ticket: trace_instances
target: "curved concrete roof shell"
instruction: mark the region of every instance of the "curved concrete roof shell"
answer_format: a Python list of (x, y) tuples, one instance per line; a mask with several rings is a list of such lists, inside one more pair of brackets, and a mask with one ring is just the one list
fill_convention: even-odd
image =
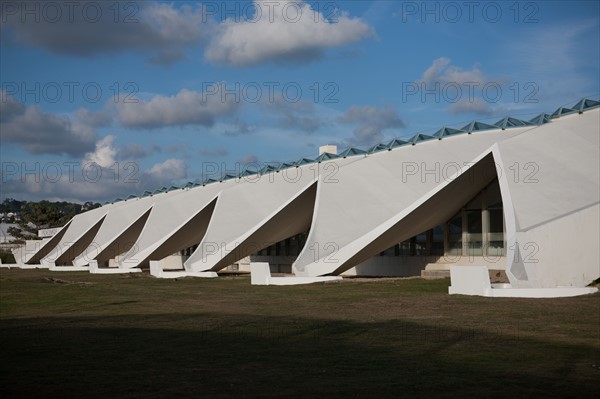
[[(53, 238), (22, 259), (26, 263), (43, 263), (61, 265), (84, 265), (93, 260), (105, 261), (118, 256), (119, 267), (145, 266), (150, 260), (158, 260), (187, 247), (199, 245), (184, 265), (190, 272), (217, 271), (268, 245), (309, 229), (307, 241), (292, 268), (297, 275), (312, 276), (339, 274), (393, 245), (446, 221), (493, 179), (498, 178), (504, 207), (508, 248), (506, 270), (512, 285), (527, 287), (584, 286), (599, 276), (598, 233), (600, 193), (600, 110), (598, 101), (585, 99), (570, 107), (562, 107), (552, 114), (541, 114), (529, 121), (506, 117), (493, 125), (474, 121), (459, 129), (442, 128), (433, 135), (416, 134), (409, 140), (398, 140), (372, 147), (369, 151), (354, 149), (313, 159), (304, 158), (278, 167), (265, 168), (259, 173), (247, 173), (206, 180), (203, 185), (190, 183), (183, 187), (112, 203), (76, 216)], [(536, 262), (526, 262), (523, 243), (536, 244)]]

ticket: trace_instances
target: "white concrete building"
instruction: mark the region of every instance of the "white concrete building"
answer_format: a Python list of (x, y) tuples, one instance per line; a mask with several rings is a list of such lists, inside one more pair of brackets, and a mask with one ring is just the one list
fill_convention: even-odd
[(365, 150), (349, 149), (339, 154), (324, 152), (315, 160), (304, 159), (277, 167), (265, 166), (261, 171), (216, 177), (192, 185), (117, 201), (76, 216), (51, 239), (29, 245), (14, 253), (21, 264), (84, 268), (93, 260), (100, 267), (147, 268), (151, 261), (161, 261), (164, 269), (181, 268), (191, 273), (212, 272), (233, 267), (243, 268), (250, 261), (269, 261), (272, 272), (289, 272), (302, 277), (345, 275), (405, 276), (439, 272), (449, 274), (452, 266), (481, 266), (493, 270), (504, 270), (513, 288), (585, 287), (600, 276), (599, 232), (600, 174), (600, 102), (584, 98), (571, 108), (561, 108), (551, 115), (545, 113), (528, 121), (507, 117), (492, 125), (475, 121), (459, 129), (443, 128), (432, 135), (417, 134), (407, 141), (397, 140)]

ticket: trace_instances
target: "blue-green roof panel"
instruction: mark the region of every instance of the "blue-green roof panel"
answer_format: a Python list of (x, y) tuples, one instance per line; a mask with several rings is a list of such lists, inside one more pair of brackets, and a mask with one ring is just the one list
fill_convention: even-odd
[(370, 154), (377, 152), (384, 151), (388, 149), (388, 146), (385, 144), (380, 143), (371, 147), (368, 151), (369, 155)]
[(210, 178), (206, 178), (206, 179), (202, 181), (202, 185), (205, 186), (205, 185), (213, 183), (218, 182), (218, 180)]
[(472, 121), (472, 122), (464, 126), (460, 129), (468, 133), (473, 133), (471, 132), (490, 130), (498, 129), (498, 126), (489, 124), (482, 122), (476, 121)]
[(394, 148), (399, 147), (404, 145), (409, 144), (409, 142), (404, 140), (399, 139), (395, 139), (391, 141), (387, 145), (387, 149), (390, 150)]
[(547, 123), (549, 123), (551, 120), (551, 115), (546, 113), (542, 113), (529, 120), (529, 122), (530, 122), (536, 125), (541, 125)]
[(414, 145), (419, 142), (427, 141), (435, 139), (435, 137), (427, 135), (420, 133), (418, 133), (411, 137), (412, 138), (408, 141), (413, 145)]
[(316, 162), (320, 162), (333, 159), (339, 158), (339, 156), (335, 154), (325, 152), (325, 153), (320, 154), (315, 160)]
[(499, 128), (504, 129), (514, 127), (532, 126), (533, 124), (531, 122), (512, 117), (505, 117), (494, 124)]
[[(366, 150), (353, 147), (348, 148), (338, 154), (330, 153), (320, 154), (316, 159), (302, 158), (294, 162), (286, 162), (278, 164), (269, 164), (258, 170), (244, 170), (238, 174), (227, 173), (219, 180), (208, 178), (201, 182), (189, 182), (181, 188), (188, 188), (236, 178), (258, 174), (262, 175), (272, 172), (278, 172), (285, 169), (330, 160), (352, 156), (370, 154), (383, 151), (390, 151), (394, 148), (406, 145), (415, 145), (420, 142), (443, 138), (449, 136), (488, 130), (505, 129), (514, 127), (537, 126), (550, 123), (552, 119), (565, 115), (575, 113), (581, 113), (589, 109), (599, 107), (600, 101), (584, 98), (571, 107), (561, 107), (551, 114), (542, 113), (528, 120), (524, 120), (508, 116), (501, 119), (494, 124), (477, 121), (473, 121), (459, 129), (455, 128), (443, 127), (431, 135), (417, 133), (407, 140), (395, 139), (386, 144), (382, 143), (377, 144)], [(140, 198), (178, 189), (175, 185), (169, 188), (163, 187), (153, 192), (145, 191)], [(138, 198), (131, 194), (127, 199)], [(114, 202), (122, 201), (121, 197), (117, 198)]]
[(557, 118), (561, 116), (574, 113), (579, 111), (574, 109), (565, 107), (560, 107), (550, 116), (553, 118)]
[(450, 136), (458, 134), (466, 133), (466, 131), (447, 127), (443, 127), (433, 134), (433, 137), (436, 137), (441, 140), (444, 137)]
[(302, 158), (300, 159), (294, 163), (294, 166), (298, 167), (306, 164), (310, 164), (315, 162), (315, 160), (308, 158)]
[(349, 156), (360, 155), (366, 154), (368, 152), (364, 150), (357, 148), (351, 147), (349, 148), (348, 148), (342, 152), (340, 154), (341, 157), (345, 158)]

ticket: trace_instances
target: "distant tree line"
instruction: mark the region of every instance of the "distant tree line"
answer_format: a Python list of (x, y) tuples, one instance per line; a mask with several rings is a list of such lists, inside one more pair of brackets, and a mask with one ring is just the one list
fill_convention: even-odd
[[(19, 227), (9, 227), (7, 232), (16, 239), (12, 242), (24, 242), (25, 239), (38, 239), (37, 235), (37, 231), (41, 229), (61, 227), (77, 214), (102, 206), (99, 203), (87, 202), (82, 205), (65, 201), (59, 202), (52, 202), (44, 200), (38, 202), (20, 201), (10, 198), (6, 198), (0, 205), (0, 213), (4, 214), (3, 222), (15, 222)], [(10, 219), (6, 216), (9, 212), (17, 216)]]

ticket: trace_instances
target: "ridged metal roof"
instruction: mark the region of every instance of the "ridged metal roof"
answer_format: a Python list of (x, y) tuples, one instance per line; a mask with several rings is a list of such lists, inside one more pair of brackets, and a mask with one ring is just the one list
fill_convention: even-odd
[[(303, 158), (293, 162), (283, 162), (279, 166), (265, 165), (260, 171), (251, 171), (245, 170), (239, 174), (227, 173), (219, 179), (207, 178), (200, 183), (189, 182), (181, 187), (172, 186), (168, 189), (164, 187), (151, 193), (147, 191), (138, 197), (131, 195), (126, 199), (141, 198), (151, 195), (163, 193), (183, 188), (188, 188), (212, 183), (257, 174), (262, 175), (272, 172), (278, 172), (284, 169), (315, 163), (338, 158), (346, 158), (352, 156), (363, 155), (363, 156), (407, 145), (415, 145), (421, 142), (437, 139), (441, 140), (446, 137), (463, 134), (471, 134), (475, 132), (496, 129), (505, 129), (529, 126), (540, 126), (562, 116), (575, 113), (582, 113), (590, 109), (600, 106), (600, 101), (586, 98), (582, 98), (573, 107), (560, 107), (551, 114), (542, 113), (527, 121), (514, 117), (507, 116), (492, 124), (475, 120), (459, 129), (447, 127), (443, 127), (431, 135), (417, 133), (407, 140), (395, 139), (388, 143), (378, 143), (367, 150), (351, 147), (337, 154), (324, 153), (315, 159)], [(111, 202), (113, 203), (123, 201), (120, 197)], [(112, 203), (108, 202), (104, 205)]]

